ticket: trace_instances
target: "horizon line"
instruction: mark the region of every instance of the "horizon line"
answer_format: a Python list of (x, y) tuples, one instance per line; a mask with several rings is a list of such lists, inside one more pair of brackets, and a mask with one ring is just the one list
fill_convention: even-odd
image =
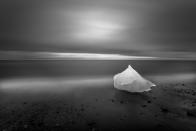
[(116, 54), (106, 53), (82, 53), (64, 52), (54, 52), (28, 51), (0, 51), (0, 60), (196, 60), (196, 58), (190, 57), (191, 58), (184, 57), (186, 58), (180, 57), (165, 57), (149, 56), (131, 55)]

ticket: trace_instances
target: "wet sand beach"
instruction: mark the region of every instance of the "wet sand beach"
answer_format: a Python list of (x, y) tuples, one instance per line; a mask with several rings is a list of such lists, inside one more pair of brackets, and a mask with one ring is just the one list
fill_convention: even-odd
[[(89, 130), (93, 131), (112, 130), (160, 130), (183, 131), (194, 131), (196, 128), (196, 88), (194, 70), (191, 70), (194, 65), (193, 62), (182, 63), (182, 65), (186, 64), (186, 68), (182, 68), (181, 72), (173, 68), (173, 72), (164, 74), (160, 69), (167, 70), (162, 67), (158, 66), (159, 64), (171, 66), (176, 65), (176, 62), (171, 63), (167, 62), (160, 62), (157, 66), (157, 63), (153, 65), (155, 70), (149, 73), (151, 69), (147, 68), (148, 62), (119, 62), (102, 62), (105, 63), (104, 68), (101, 62), (94, 63), (90, 63), (89, 68), (84, 69), (84, 64), (78, 64), (77, 67), (81, 67), (79, 75), (78, 72), (70, 73), (74, 70), (65, 69), (61, 72), (57, 71), (64, 69), (58, 67), (64, 62), (56, 62), (57, 66), (56, 70), (50, 71), (55, 66), (48, 63), (43, 66), (48, 67), (48, 72), (36, 65), (40, 65), (32, 62), (24, 64), (16, 64), (16, 62), (1, 63), (1, 70), (5, 70), (0, 82), (1, 89), (0, 90), (0, 130), (8, 131), (17, 130)], [(113, 74), (117, 73), (125, 67), (128, 63), (132, 63), (138, 70), (143, 75), (150, 80), (154, 82), (157, 86), (152, 88), (152, 90), (148, 92), (138, 93), (131, 93), (117, 90), (113, 88)], [(4, 73), (15, 69), (15, 72), (11, 74), (7, 74)], [(93, 70), (95, 64), (96, 64), (96, 71)], [(31, 69), (26, 65), (32, 65)], [(71, 63), (64, 63), (67, 66)], [(76, 62), (72, 62), (76, 67)], [(22, 70), (22, 66), (27, 67)], [(158, 70), (163, 73), (158, 74)], [(92, 75), (97, 72), (98, 75)], [(86, 69), (86, 75), (84, 73)], [(16, 70), (20, 68), (21, 70)]]

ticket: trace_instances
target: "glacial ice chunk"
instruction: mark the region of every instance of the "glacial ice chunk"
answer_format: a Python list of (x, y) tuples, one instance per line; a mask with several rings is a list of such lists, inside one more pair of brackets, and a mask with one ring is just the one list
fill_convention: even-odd
[(122, 72), (117, 74), (113, 77), (114, 81), (114, 88), (121, 90), (124, 90), (130, 92), (142, 92), (151, 90), (152, 85), (153, 86), (157, 86), (156, 85), (148, 80), (147, 80), (144, 78), (129, 65), (127, 69)]

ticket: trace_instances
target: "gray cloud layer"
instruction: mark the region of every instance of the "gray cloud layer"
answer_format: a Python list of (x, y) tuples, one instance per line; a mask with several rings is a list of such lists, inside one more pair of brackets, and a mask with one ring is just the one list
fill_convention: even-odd
[[(193, 0), (148, 0), (150, 1), (142, 0), (54, 0), (44, 0), (40, 1), (36, 0), (0, 0), (0, 15), (1, 19), (0, 24), (0, 50), (22, 50), (53, 51), (86, 52), (132, 52), (136, 51), (140, 52), (149, 51), (189, 51), (194, 52), (196, 49), (196, 2)], [(99, 27), (94, 31), (91, 29), (83, 29), (82, 25), (83, 20), (90, 21), (89, 17), (91, 18), (88, 13), (90, 13), (95, 21), (111, 21), (113, 25), (117, 24), (121, 28), (117, 29), (115, 27)], [(75, 34), (81, 30), (88, 32), (95, 32), (95, 39), (85, 39), (85, 40), (77, 38)], [(106, 36), (108, 35), (109, 39), (98, 39), (99, 32)], [(96, 13), (95, 12), (102, 12), (100, 16)], [(99, 28), (103, 28), (103, 32)], [(107, 32), (113, 32), (110, 34)], [(84, 28), (89, 28), (88, 26)]]

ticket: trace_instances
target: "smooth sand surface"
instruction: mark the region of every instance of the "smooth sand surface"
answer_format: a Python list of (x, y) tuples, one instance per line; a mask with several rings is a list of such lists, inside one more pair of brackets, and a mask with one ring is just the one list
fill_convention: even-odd
[[(0, 130), (8, 131), (11, 130), (48, 130), (90, 130), (94, 131), (107, 130), (152, 130), (191, 131), (196, 131), (196, 91), (195, 84), (181, 82), (165, 83), (160, 83), (149, 92), (139, 93), (130, 93), (114, 89), (112, 79), (104, 79), (97, 80), (81, 81), (81, 87), (78, 82), (76, 87), (69, 90), (62, 89), (60, 88), (70, 86), (70, 84), (66, 85), (66, 82), (59, 85), (54, 84), (50, 86), (46, 84), (44, 88), (42, 87), (42, 91), (37, 90), (33, 91), (27, 88), (27, 90), (23, 90), (22, 86), (29, 86), (24, 84), (20, 86), (15, 90), (5, 88), (6, 86), (1, 83), (0, 108)], [(43, 86), (46, 81), (41, 84), (29, 83), (37, 86)], [(51, 86), (54, 88), (47, 88), (50, 87)], [(54, 90), (58, 88), (58, 91)]]

